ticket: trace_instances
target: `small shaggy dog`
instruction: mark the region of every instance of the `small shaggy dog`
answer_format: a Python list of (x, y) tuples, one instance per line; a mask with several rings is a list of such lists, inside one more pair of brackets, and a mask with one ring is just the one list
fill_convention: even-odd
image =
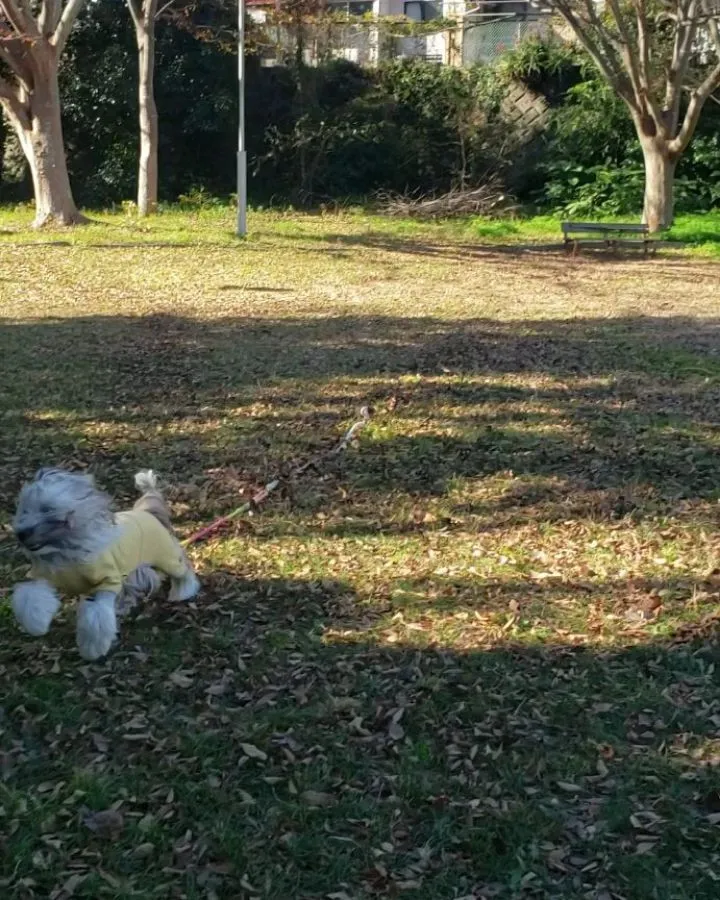
[(26, 632), (34, 636), (45, 635), (60, 607), (58, 593), (81, 598), (77, 610), (77, 643), (80, 655), (92, 661), (107, 654), (117, 636), (117, 617), (127, 612), (140, 600), (157, 592), (164, 574), (171, 578), (170, 601), (187, 601), (199, 593), (199, 582), (172, 530), (170, 513), (151, 470), (135, 475), (135, 483), (142, 495), (131, 510), (113, 513), (109, 496), (96, 488), (92, 477), (55, 468), (40, 470), (21, 492), (13, 525), (16, 536), (31, 559), (30, 580), (14, 586), (12, 605), (17, 621)]

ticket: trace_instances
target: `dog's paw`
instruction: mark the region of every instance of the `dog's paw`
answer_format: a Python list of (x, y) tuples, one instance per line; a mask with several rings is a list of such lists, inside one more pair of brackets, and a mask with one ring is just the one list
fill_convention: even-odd
[(82, 658), (91, 661), (99, 659), (107, 655), (116, 639), (117, 635), (117, 625), (115, 609), (115, 597), (111, 595), (107, 598), (97, 598), (90, 600), (82, 600), (78, 606), (76, 635), (78, 650)]
[(169, 598), (170, 602), (187, 602), (196, 596), (199, 592), (201, 585), (198, 578), (192, 569), (188, 569), (183, 577), (178, 579), (172, 579), (172, 583)]
[(60, 607), (60, 601), (55, 591), (49, 583), (42, 580), (19, 583), (13, 589), (12, 606), (16, 619), (25, 632), (33, 636), (42, 636), (47, 634), (51, 624)]

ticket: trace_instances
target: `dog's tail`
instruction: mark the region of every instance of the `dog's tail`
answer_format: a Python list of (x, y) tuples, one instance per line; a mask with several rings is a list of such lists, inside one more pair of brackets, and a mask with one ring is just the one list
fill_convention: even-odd
[(135, 484), (141, 495), (134, 505), (134, 510), (142, 510), (151, 514), (171, 533), (173, 533), (170, 510), (158, 486), (158, 479), (153, 470), (141, 470), (135, 474)]
[(150, 492), (158, 491), (158, 480), (156, 474), (151, 468), (147, 470), (142, 470), (137, 472), (134, 479), (136, 488), (143, 494)]

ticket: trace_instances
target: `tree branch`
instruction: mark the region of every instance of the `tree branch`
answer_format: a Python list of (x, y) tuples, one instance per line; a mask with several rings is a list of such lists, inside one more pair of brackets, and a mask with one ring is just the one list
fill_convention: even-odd
[(142, 26), (143, 18), (143, 4), (142, 0), (127, 0), (127, 6), (131, 17), (136, 28), (140, 28)]
[(573, 6), (571, 0), (555, 0), (554, 6), (570, 26), (578, 40), (591, 57), (612, 88), (628, 105), (633, 110), (637, 110), (637, 102), (627, 76), (620, 67), (616, 50), (603, 32), (602, 25), (596, 14), (592, 0), (585, 0), (587, 18), (583, 17)]
[(37, 27), (34, 13), (32, 7), (31, 0), (18, 0), (19, 7), (29, 23), (31, 23), (35, 33), (39, 33)]
[(29, 116), (18, 94), (8, 82), (4, 79), (0, 78), (0, 102), (6, 109), (10, 117), (16, 120), (19, 126), (28, 130), (31, 124)]
[(0, 61), (4, 62), (16, 77), (20, 86), (29, 91), (31, 81), (31, 73), (23, 63), (25, 56), (24, 52), (18, 54), (13, 52), (13, 49), (22, 39), (16, 37), (0, 42)]
[(623, 13), (617, 0), (608, 0), (608, 5), (611, 11), (620, 36), (619, 49), (624, 62), (625, 68), (628, 74), (634, 91), (637, 97), (641, 98), (643, 94), (641, 81), (637, 61), (631, 50), (631, 38), (627, 28)]
[[(79, 13), (87, 0), (68, 0), (54, 34), (50, 40), (54, 45), (59, 56), (62, 52)], [(0, 0), (0, 2), (6, 2), (6, 0)]]
[(0, 10), (3, 14), (17, 35), (34, 37), (39, 36), (37, 25), (29, 9), (29, 3), (25, 0), (20, 0), (19, 3), (14, 0), (0, 0)]
[(155, 14), (155, 19), (159, 19), (163, 13), (173, 5), (177, 0), (168, 0)]
[(718, 24), (718, 17), (719, 13), (717, 12), (711, 15), (708, 10), (708, 5), (707, 0), (704, 5), (704, 9), (709, 16), (710, 16), (707, 23), (709, 33), (714, 44), (718, 56), (720, 56), (720, 28)]
[[(624, 48), (627, 59), (626, 65), (633, 73), (637, 81), (637, 93), (654, 123), (657, 131), (665, 137), (670, 137), (663, 112), (657, 100), (653, 94), (652, 73), (650, 55), (649, 25), (645, 0), (634, 0), (638, 49), (638, 58), (636, 63), (630, 44), (632, 38), (623, 26), (623, 32), (626, 37), (626, 43)], [(613, 6), (617, 8), (617, 0), (612, 0)]]
[[(678, 158), (684, 152), (691, 140), (698, 122), (703, 106), (709, 97), (720, 85), (720, 61), (696, 90), (691, 92), (690, 99), (681, 129), (678, 134), (669, 144), (669, 152)], [(714, 29), (717, 33), (717, 23)]]
[(637, 29), (639, 54), (638, 55), (638, 72), (642, 88), (649, 93), (652, 82), (652, 78), (649, 43), (648, 38), (648, 29), (647, 12), (645, 0), (635, 0), (636, 25)]
[(670, 117), (670, 126), (673, 136), (678, 128), (682, 90), (689, 66), (698, 26), (697, 19), (697, 0), (690, 0), (689, 4), (680, 2), (675, 23), (676, 27), (671, 61), (666, 76), (666, 87), (664, 108)]
[(38, 19), (41, 33), (46, 36), (51, 36), (59, 24), (61, 13), (61, 0), (43, 0), (41, 10)]

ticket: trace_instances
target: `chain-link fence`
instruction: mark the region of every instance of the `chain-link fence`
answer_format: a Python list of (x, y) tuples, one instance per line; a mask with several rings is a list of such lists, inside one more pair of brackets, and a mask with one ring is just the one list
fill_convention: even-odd
[(550, 16), (541, 15), (525, 18), (517, 18), (513, 13), (490, 17), (486, 15), (470, 15), (465, 18), (463, 28), (462, 61), (464, 66), (479, 63), (490, 63), (528, 37), (535, 34), (544, 35), (550, 31)]
[[(302, 45), (302, 56), (307, 64), (316, 64), (333, 58), (342, 57), (362, 65), (374, 65), (383, 60), (399, 58), (421, 58), (435, 62), (468, 66), (478, 63), (491, 63), (530, 35), (548, 33), (551, 29), (551, 15), (519, 13), (514, 12), (472, 13), (457, 18), (458, 26), (442, 27), (437, 31), (411, 36), (395, 30), (391, 24), (377, 20), (342, 22), (329, 17), (324, 21), (320, 16), (316, 22), (300, 22), (295, 25), (273, 22), (264, 12), (262, 18), (257, 18), (259, 42), (265, 41), (261, 54), (267, 65), (296, 58), (298, 44)], [(499, 0), (498, 5), (502, 3), (517, 5), (510, 0)]]

